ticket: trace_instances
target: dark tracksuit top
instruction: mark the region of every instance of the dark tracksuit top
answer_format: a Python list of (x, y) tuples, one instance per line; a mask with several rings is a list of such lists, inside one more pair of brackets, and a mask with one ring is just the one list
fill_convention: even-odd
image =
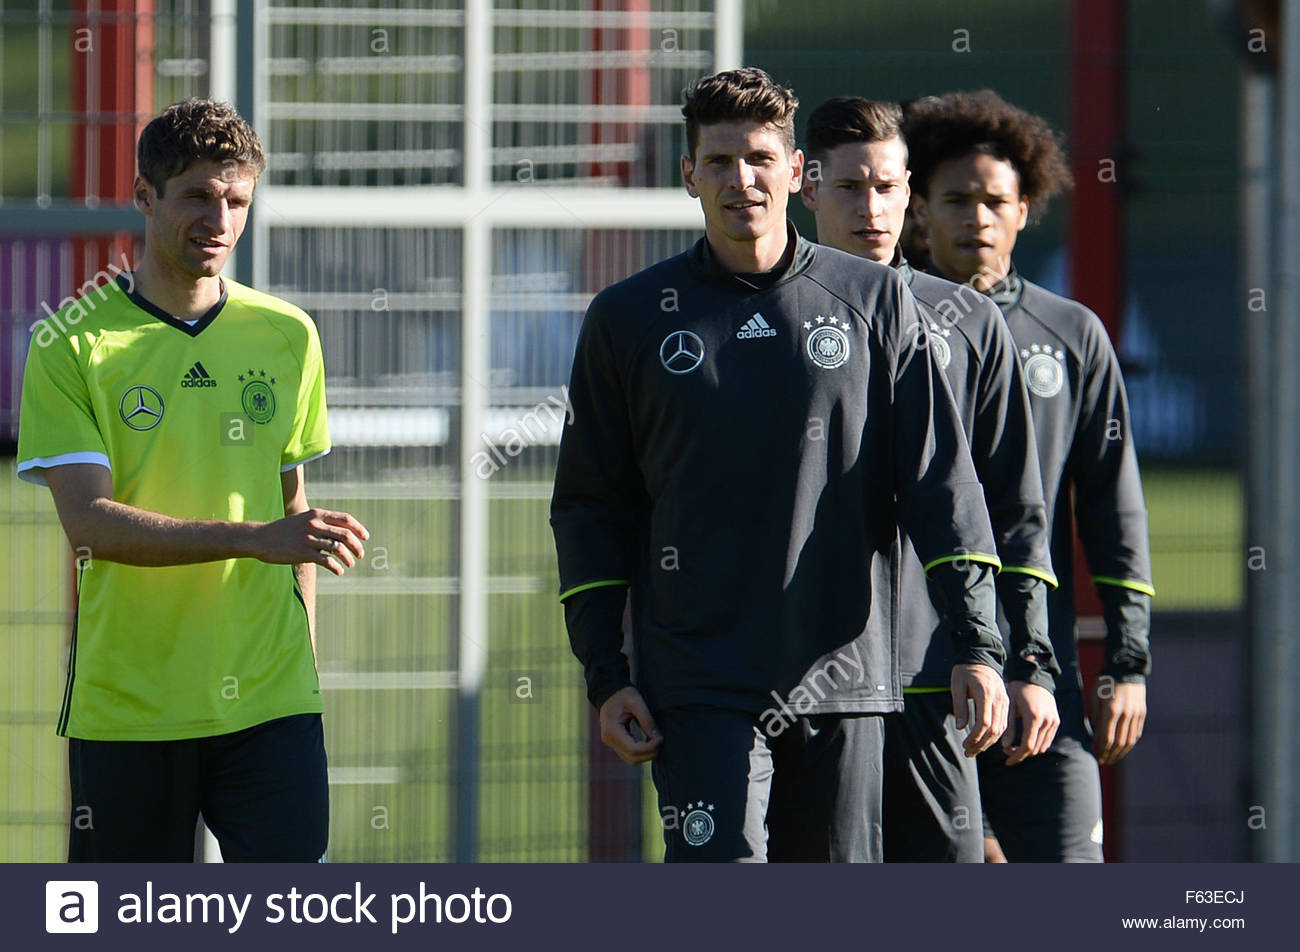
[(867, 712), (898, 711), (903, 703), (892, 633), (868, 627), (876, 583), (888, 576), (898, 524), (905, 526), (934, 577), (959, 581), (946, 587), (962, 660), (1000, 667), (1002, 647), (992, 621), (992, 597), (976, 597), (952, 564), (963, 553), (982, 570), (998, 562), (986, 511), (951, 395), (915, 337), (919, 312), (904, 282), (893, 270), (804, 240), (790, 228), (793, 253), (785, 269), (752, 281), (721, 268), (703, 238), (690, 250), (608, 288), (593, 300), (580, 333), (570, 387), (573, 415), (561, 442), (551, 514), (565, 608), (607, 588), (606, 608), (569, 614), (570, 644), (586, 670), (589, 697), (596, 706), (630, 681), (618, 626), (623, 586), (630, 586), (638, 687), (652, 710), (700, 703), (759, 714), (797, 686), (815, 659), (839, 649), (855, 649), (865, 689), (854, 709)]
[(1072, 487), (1080, 540), (1102, 605), (1106, 631), (1106, 659), (1101, 673), (1121, 681), (1143, 682), (1150, 668), (1149, 638), (1151, 582), (1146, 513), (1120, 365), (1103, 324), (1091, 310), (1021, 278), (1014, 270), (989, 294), (1002, 311), (1019, 350), (1033, 414), (1051, 537), (1051, 560), (1062, 584), (1048, 595), (1049, 634), (1060, 667), (1057, 694), (1082, 690), (1076, 647), (1076, 617), (1073, 582), (1073, 535), (1069, 502)]
[[(948, 379), (984, 492), (1002, 566), (998, 576), (999, 620), (1007, 647), (1006, 679), (1031, 682), (1053, 691), (1057, 669), (1048, 636), (1046, 588), (1057, 586), (1049, 553), (1046, 513), (1031, 413), (1015, 342), (999, 311), (980, 291), (914, 270), (905, 260), (897, 268), (915, 295), (928, 330), (931, 354)], [(954, 658), (951, 636), (928, 598), (928, 582), (909, 538), (903, 537), (899, 588), (903, 684), (915, 690), (948, 689)]]
[[(1000, 623), (1007, 648), (1006, 679), (1027, 681), (1054, 691), (1057, 668), (1049, 641), (1045, 588), (1057, 585), (1049, 557), (1046, 514), (1031, 415), (1015, 344), (998, 309), (980, 291), (914, 270), (903, 260), (897, 268), (916, 298), (931, 355), (949, 384), (983, 490), (1002, 566), (997, 581)], [(953, 634), (932, 602), (931, 584), (909, 536), (900, 533), (897, 578), (872, 605), (883, 626), (892, 617), (900, 647), (900, 674), (905, 693), (948, 691), (956, 655)], [(856, 699), (858, 692), (854, 678), (836, 679), (828, 697), (816, 705), (816, 711), (853, 710), (843, 702)], [(832, 656), (820, 660), (824, 668)]]

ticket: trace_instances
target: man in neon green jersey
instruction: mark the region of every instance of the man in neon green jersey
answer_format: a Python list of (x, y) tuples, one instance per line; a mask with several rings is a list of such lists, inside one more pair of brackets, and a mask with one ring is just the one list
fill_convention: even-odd
[(66, 533), (80, 559), (78, 607), (58, 732), (68, 738), (72, 790), (69, 861), (180, 861), (192, 857), (195, 820), (201, 812), (228, 860), (316, 861), (328, 840), (328, 788), (314, 647), (315, 565), (340, 575), (362, 557), (367, 530), (349, 514), (313, 509), (307, 504), (302, 465), (329, 452), (322, 355), (316, 330), (308, 315), (286, 302), (222, 278), (220, 272), (242, 232), (264, 157), (255, 132), (226, 104), (187, 99), (149, 122), (139, 139), (135, 202), (146, 218), (145, 246), (139, 267), (88, 293), (35, 326), (24, 379), (18, 462), (19, 477), (49, 486)]

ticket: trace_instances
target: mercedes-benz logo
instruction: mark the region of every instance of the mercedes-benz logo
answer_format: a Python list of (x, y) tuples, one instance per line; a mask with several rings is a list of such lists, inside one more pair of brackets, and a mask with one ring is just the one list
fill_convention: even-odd
[(702, 364), (705, 354), (705, 347), (701, 338), (693, 332), (684, 330), (670, 333), (661, 344), (660, 355), (661, 362), (665, 369), (674, 374), (681, 375), (694, 371)]
[(125, 391), (119, 404), (119, 413), (124, 423), (133, 430), (146, 431), (156, 427), (161, 420), (165, 409), (163, 401), (157, 390), (145, 385), (135, 385)]

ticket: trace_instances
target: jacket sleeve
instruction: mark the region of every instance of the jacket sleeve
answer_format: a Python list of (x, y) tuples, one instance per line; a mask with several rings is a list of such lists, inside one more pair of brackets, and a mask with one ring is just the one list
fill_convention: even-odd
[(1027, 681), (1053, 691), (1059, 668), (1049, 639), (1046, 590), (1058, 584), (1052, 568), (1042, 481), (1029, 400), (1011, 332), (990, 301), (987, 337), (981, 350), (983, 358), (979, 371), (971, 437), (971, 451), (986, 502), (1002, 566), (997, 581), (998, 596), (1006, 626), (1009, 655), (1005, 674), (1008, 680)]
[(1141, 681), (1149, 671), (1150, 597), (1155, 594), (1151, 581), (1146, 514), (1125, 389), (1116, 355), (1099, 320), (1091, 315), (1085, 358), (1081, 417), (1069, 459), (1069, 474), (1075, 490), (1075, 509), (1080, 538), (1101, 600), (1106, 627), (1107, 657), (1102, 673), (1124, 680)]
[(1047, 584), (1042, 579), (1021, 573), (1008, 573), (1004, 571), (996, 579), (998, 599), (1006, 622), (1010, 652), (1004, 671), (1006, 680), (1032, 683), (1054, 694), (1060, 668), (1048, 635)]
[(931, 358), (927, 338), (914, 298), (901, 280), (896, 280), (889, 305), (898, 321), (886, 323), (884, 349), (893, 374), (891, 418), (895, 489), (900, 527), (909, 535), (936, 592), (935, 607), (952, 628), (958, 663), (983, 663), (1000, 670), (1004, 653), (996, 622), (996, 608), (992, 575), (999, 562), (984, 500), (958, 414), (946, 382)]
[(1002, 672), (1005, 655), (1002, 639), (992, 621), (996, 613), (995, 570), (991, 564), (967, 560), (938, 563), (930, 572), (928, 588), (933, 605), (949, 627), (952, 637), (955, 664), (983, 664)]
[(565, 619), (573, 652), (583, 664), (588, 698), (597, 712), (610, 696), (632, 683), (627, 656), (620, 650), (624, 638), (621, 628), (627, 592), (626, 588), (619, 586), (606, 586), (588, 589), (574, 593), (564, 601)]
[[(572, 650), (584, 666), (590, 700), (597, 705), (629, 681), (627, 660), (622, 651), (622, 606), (636, 559), (636, 544), (647, 503), (643, 481), (636, 464), (626, 393), (597, 297), (588, 310), (579, 338), (568, 392), (571, 414), (561, 438), (550, 518), (556, 545), (561, 600), (566, 602), (566, 616)], [(617, 596), (583, 599), (570, 608), (567, 604), (574, 596), (605, 588), (618, 588)]]

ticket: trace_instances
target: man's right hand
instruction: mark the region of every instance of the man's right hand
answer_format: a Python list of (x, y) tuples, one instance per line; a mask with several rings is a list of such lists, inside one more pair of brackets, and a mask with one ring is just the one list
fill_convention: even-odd
[[(963, 746), (967, 757), (975, 757), (996, 742), (1007, 726), (1008, 699), (1001, 675), (990, 666), (979, 664), (955, 664), (952, 669), (950, 684), (957, 730), (965, 729), (970, 721), (970, 729)], [(967, 701), (974, 701), (974, 717), (970, 718)]]
[[(627, 686), (609, 697), (598, 710), (602, 741), (619, 755), (627, 764), (639, 765), (655, 758), (662, 743), (662, 736), (642, 697), (635, 687)], [(647, 739), (639, 741), (631, 734), (630, 726), (635, 721)]]
[(347, 568), (353, 567), (364, 555), (363, 541), (369, 538), (368, 530), (349, 513), (314, 508), (259, 526), (255, 531), (254, 556), (264, 562), (275, 564), (294, 564), (313, 563), (323, 566), (337, 576), (342, 576)]

